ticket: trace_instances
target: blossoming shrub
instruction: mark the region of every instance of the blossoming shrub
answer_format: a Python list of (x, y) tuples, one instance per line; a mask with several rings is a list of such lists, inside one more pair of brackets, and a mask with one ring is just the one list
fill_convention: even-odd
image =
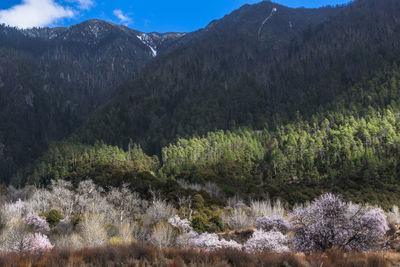
[(24, 251), (27, 252), (31, 252), (36, 253), (51, 249), (54, 247), (53, 246), (50, 242), (47, 236), (41, 233), (36, 233), (32, 234), (29, 234), (25, 236), (24, 241)]
[(189, 245), (193, 247), (203, 249), (209, 251), (220, 249), (229, 248), (238, 249), (242, 249), (242, 245), (241, 245), (235, 241), (231, 240), (232, 241), (228, 241), (224, 239), (219, 239), (217, 234), (213, 233), (212, 234), (208, 233), (204, 233), (195, 237), (190, 240)]
[(29, 226), (32, 227), (35, 232), (46, 233), (50, 231), (50, 229), (49, 225), (45, 219), (36, 214), (30, 213), (23, 219), (23, 221), (24, 223)]
[(174, 227), (186, 232), (192, 230), (192, 228), (189, 221), (186, 219), (182, 219), (177, 215), (175, 215), (175, 216), (168, 219), (168, 222)]
[(288, 244), (288, 239), (285, 235), (280, 232), (276, 231), (270, 231), (266, 232), (262, 230), (256, 230), (253, 234), (251, 238), (247, 240), (247, 241), (244, 245), (244, 250), (251, 252), (258, 252), (265, 251), (276, 252), (280, 253), (289, 251)]
[(383, 240), (386, 233), (389, 229), (384, 212), (379, 208), (370, 208), (345, 202), (341, 197), (326, 193), (309, 205), (296, 207), (290, 215), (290, 221), (292, 225), (293, 235), (293, 245), (295, 250), (304, 252), (319, 251), (323, 251), (332, 248), (336, 248), (346, 250), (366, 251), (374, 249), (378, 246), (379, 242)]
[(169, 219), (168, 218), (168, 222), (175, 228), (179, 231), (177, 237), (176, 235), (175, 245), (178, 247), (185, 247), (189, 246), (192, 240), (193, 239), (199, 236), (199, 235), (191, 226), (191, 225), (190, 221), (186, 219), (182, 219), (177, 215), (174, 216)]
[(284, 234), (288, 232), (290, 230), (290, 226), (289, 222), (282, 217), (278, 216), (274, 216), (268, 217), (270, 216), (263, 216), (265, 217), (258, 218), (256, 221), (256, 227), (258, 230), (269, 231), (278, 231)]

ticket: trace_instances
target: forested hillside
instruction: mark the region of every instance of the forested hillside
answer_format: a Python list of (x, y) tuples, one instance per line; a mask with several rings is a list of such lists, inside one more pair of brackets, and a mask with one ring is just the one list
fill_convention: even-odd
[[(97, 139), (126, 147), (131, 139), (141, 144), (145, 150), (151, 153), (159, 153), (160, 148), (179, 137), (189, 137), (194, 134), (204, 134), (209, 130), (232, 129), (245, 126), (259, 130), (265, 127), (272, 128), (278, 125), (296, 120), (296, 111), (309, 118), (315, 113), (325, 109), (328, 102), (358, 82), (372, 78), (373, 74), (388, 65), (396, 63), (399, 59), (399, 19), (396, 12), (400, 9), (398, 1), (388, 0), (383, 1), (359, 0), (343, 8), (310, 10), (298, 9), (289, 9), (266, 2), (244, 7), (221, 20), (211, 24), (203, 35), (180, 49), (150, 63), (137, 78), (122, 86), (114, 98), (79, 130), (78, 136), (84, 141), (92, 142)], [(278, 8), (262, 29), (260, 38), (258, 34), (260, 23), (273, 8)], [(297, 18), (307, 18), (307, 22)]]
[[(73, 135), (61, 142), (53, 144), (48, 151), (26, 168), (22, 168), (11, 178), (14, 184), (49, 184), (51, 180), (66, 179), (76, 185), (88, 178), (105, 187), (129, 182), (145, 199), (151, 197), (150, 190), (159, 191), (166, 199), (176, 202), (177, 192), (192, 197), (199, 193), (208, 205), (223, 205), (229, 198), (238, 197), (248, 199), (279, 197), (291, 204), (315, 198), (325, 191), (340, 192), (348, 199), (379, 204), (386, 208), (399, 202), (399, 128), (400, 72), (399, 63), (400, 21), (397, 15), (400, 5), (397, 1), (360, 0), (343, 7), (315, 9), (291, 9), (267, 2), (245, 6), (202, 30), (184, 36), (163, 53), (148, 63), (138, 75), (115, 90), (113, 97), (81, 126)], [(267, 24), (259, 28), (266, 14), (271, 16)]]
[[(182, 184), (198, 184), (194, 188), (200, 191), (204, 190), (206, 184), (215, 184), (219, 193), (213, 196), (224, 199), (236, 196), (247, 199), (256, 199), (270, 197), (279, 197), (292, 204), (314, 198), (324, 191), (330, 191), (342, 193), (349, 199), (379, 204), (388, 207), (399, 202), (400, 187), (398, 178), (400, 151), (400, 105), (396, 100), (400, 99), (400, 68), (393, 65), (378, 73), (370, 80), (358, 83), (326, 105), (327, 111), (316, 113), (309, 119), (305, 119), (298, 113), (295, 122), (279, 125), (273, 129), (253, 130), (246, 128), (230, 131), (209, 132), (207, 135), (185, 139), (181, 138), (162, 149), (160, 160), (155, 156), (147, 156), (139, 146), (131, 143), (126, 151), (119, 148), (98, 143), (94, 146), (78, 145), (71, 141), (55, 145), (42, 157), (36, 162), (34, 170), (20, 176), (20, 178), (29, 177), (29, 183), (41, 183), (48, 184), (51, 179), (65, 179), (77, 183), (89, 177), (103, 186), (112, 185), (116, 186), (124, 182), (131, 183), (135, 190), (148, 197), (148, 188), (160, 190), (170, 201), (177, 201), (174, 192), (182, 192)], [(207, 199), (212, 195), (206, 193), (203, 197)]]
[(400, 258), (400, 3), (396, 0), (355, 0), (347, 5), (314, 9), (292, 9), (267, 1), (245, 6), (195, 32), (183, 34), (141, 33), (125, 27), (95, 20), (65, 28), (19, 30), (3, 26), (0, 32), (0, 265), (68, 265), (85, 266), (89, 265), (224, 266), (399, 266)]
[(2, 25), (0, 25), (0, 179), (4, 182), (8, 182), (12, 174), (19, 168), (30, 162), (46, 149), (51, 142), (56, 141), (67, 136), (97, 107), (105, 103), (117, 86), (134, 76), (158, 53), (162, 53), (180, 38), (182, 34), (146, 34), (121, 26), (98, 20), (91, 20), (65, 28), (48, 28), (20, 30)]

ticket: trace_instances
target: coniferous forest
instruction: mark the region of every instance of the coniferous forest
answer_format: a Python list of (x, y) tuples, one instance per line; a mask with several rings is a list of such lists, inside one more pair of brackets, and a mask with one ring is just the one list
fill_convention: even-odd
[[(0, 25), (0, 266), (148, 266), (398, 266), (400, 262), (400, 81), (400, 3), (396, 0), (356, 0), (346, 5), (314, 9), (290, 8), (268, 1), (245, 6), (197, 31), (188, 33), (144, 33), (100, 20), (92, 20), (68, 27), (21, 29)], [(268, 23), (260, 25), (269, 13)]]

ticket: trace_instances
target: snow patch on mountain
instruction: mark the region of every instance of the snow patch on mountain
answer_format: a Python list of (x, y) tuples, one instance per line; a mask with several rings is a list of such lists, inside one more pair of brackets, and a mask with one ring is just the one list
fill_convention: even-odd
[(152, 53), (153, 57), (157, 56), (157, 52), (156, 48), (157, 48), (154, 44), (153, 40), (152, 39), (148, 34), (142, 33), (138, 35), (137, 34), (137, 38), (142, 41), (142, 43), (149, 47)]

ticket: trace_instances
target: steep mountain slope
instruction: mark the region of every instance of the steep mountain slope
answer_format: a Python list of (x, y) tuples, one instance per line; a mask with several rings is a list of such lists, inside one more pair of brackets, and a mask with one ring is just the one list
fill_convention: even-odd
[[(298, 110), (302, 116), (310, 116), (356, 82), (368, 78), (385, 65), (397, 61), (400, 47), (399, 21), (400, 2), (393, 0), (358, 0), (345, 7), (318, 9), (292, 9), (265, 2), (250, 6), (245, 6), (199, 32), (179, 49), (160, 57), (148, 65), (137, 78), (122, 86), (112, 101), (80, 130), (79, 135), (82, 140), (89, 142), (98, 139), (114, 144), (126, 146), (130, 139), (142, 144), (149, 153), (159, 153), (159, 149), (178, 136), (187, 136), (204, 133), (210, 130), (235, 128), (239, 126), (250, 126), (259, 130), (267, 125), (271, 127), (295, 118)], [(264, 26), (259, 28), (266, 19)]]
[[(255, 5), (247, 5), (218, 21), (213, 22), (203, 30), (187, 35), (190, 39), (178, 48), (152, 61), (137, 78), (122, 86), (112, 101), (93, 119), (79, 133), (88, 142), (98, 139), (125, 146), (131, 139), (142, 144), (150, 153), (159, 152), (159, 148), (175, 137), (207, 132), (207, 130), (233, 128), (239, 125), (253, 125), (260, 128), (267, 122), (273, 108), (271, 94), (281, 90), (273, 87), (269, 68), (278, 71), (271, 67), (286, 61), (292, 40), (307, 30), (327, 21), (331, 17), (341, 12), (341, 8), (303, 9), (291, 9), (268, 2), (262, 2)], [(271, 14), (271, 16), (260, 30), (262, 22)], [(272, 12), (276, 8), (276, 12)]]
[[(103, 186), (128, 182), (140, 193), (149, 196), (149, 187), (158, 190), (169, 200), (175, 200), (185, 188), (200, 190), (203, 198), (210, 198), (209, 192), (219, 192), (228, 197), (238, 193), (245, 198), (279, 197), (293, 204), (311, 199), (325, 191), (338, 192), (353, 200), (380, 204), (387, 208), (400, 202), (400, 186), (398, 176), (400, 169), (400, 114), (400, 21), (398, 17), (400, 2), (393, 0), (359, 0), (343, 8), (315, 10), (291, 10), (265, 2), (252, 6), (246, 6), (203, 30), (186, 35), (178, 41), (181, 47), (175, 51), (172, 45), (169, 52), (152, 61), (136, 78), (121, 86), (112, 100), (65, 142), (55, 145), (37, 161), (27, 177), (30, 183), (49, 183), (51, 179), (65, 178), (76, 183), (89, 177)], [(155, 157), (150, 158), (132, 141), (144, 144), (147, 151), (160, 153), (160, 161)], [(127, 151), (98, 142), (92, 142), (97, 139), (127, 147)], [(301, 24), (293, 19), (294, 15), (309, 19)], [(297, 31), (284, 31), (295, 25), (304, 25)], [(218, 129), (236, 128), (244, 128), (223, 132)], [(254, 17), (264, 7), (264, 16)], [(191, 136), (173, 141), (178, 136)]]
[(116, 87), (139, 72), (148, 61), (152, 60), (157, 53), (161, 53), (180, 38), (184, 34), (146, 34), (121, 26), (98, 20), (89, 20), (77, 25), (64, 28), (51, 28), (20, 30), (0, 25), (0, 174), (2, 181), (14, 171), (41, 153), (50, 143), (66, 136), (98, 106), (105, 102)]

